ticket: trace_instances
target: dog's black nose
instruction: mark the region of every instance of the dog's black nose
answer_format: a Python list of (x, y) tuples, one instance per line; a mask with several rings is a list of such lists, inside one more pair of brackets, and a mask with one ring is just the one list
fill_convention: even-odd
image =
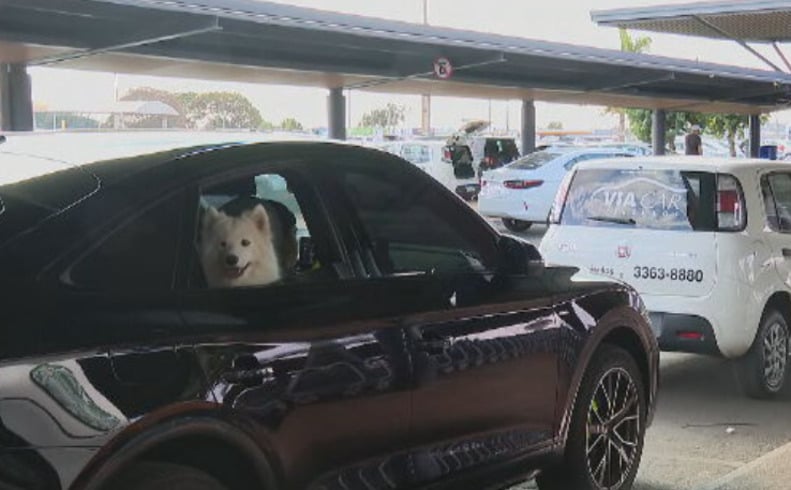
[(232, 266), (238, 265), (237, 264), (239, 260), (237, 256), (232, 254), (228, 254), (230, 255), (227, 255), (225, 260), (227, 265)]

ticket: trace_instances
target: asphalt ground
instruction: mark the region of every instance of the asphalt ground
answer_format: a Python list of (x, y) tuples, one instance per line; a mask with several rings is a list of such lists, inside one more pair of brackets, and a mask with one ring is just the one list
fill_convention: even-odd
[[(654, 422), (647, 432), (643, 456), (634, 490), (740, 490), (791, 489), (791, 387), (787, 389), (775, 399), (762, 401), (750, 399), (743, 395), (735, 374), (735, 362), (723, 359), (689, 354), (662, 353), (660, 365), (660, 389)], [(535, 226), (526, 232), (517, 234), (538, 245), (547, 227)], [(533, 483), (525, 483), (509, 490), (535, 489)], [(490, 220), (499, 229), (505, 231), (499, 220)]]

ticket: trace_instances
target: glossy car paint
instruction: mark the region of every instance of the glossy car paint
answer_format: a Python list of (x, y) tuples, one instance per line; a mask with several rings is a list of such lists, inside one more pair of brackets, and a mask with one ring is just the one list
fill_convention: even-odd
[[(449, 280), (433, 275), (370, 278), (352, 274), (336, 282), (292, 284), (270, 289), (202, 290), (189, 289), (193, 222), (187, 218), (172, 223), (180, 253), (171, 288), (160, 290), (87, 290), (68, 284), (70, 265), (114, 228), (165, 196), (189, 213), (194, 186), (203, 179), (270, 160), (329, 159), (365, 159), (376, 165), (399, 165), (407, 180), (423, 179), (457, 205), (459, 213), (472, 213), (466, 205), (412, 166), (378, 152), (334, 144), (273, 143), (139, 158), (111, 164), (119, 171), (96, 194), (0, 247), (0, 291), (5, 300), (0, 319), (0, 487), (99, 489), (117, 471), (134, 460), (157, 458), (201, 467), (234, 488), (411, 488), (519, 480), (561, 453), (576, 392), (588, 361), (603, 340), (618, 343), (633, 352), (642, 368), (651, 412), (656, 389), (658, 352), (636, 293), (622, 285), (571, 280), (575, 270), (534, 265), (525, 270)], [(501, 238), (476, 216), (470, 216), (493, 241)], [(339, 247), (341, 264), (348, 261), (353, 244)]]

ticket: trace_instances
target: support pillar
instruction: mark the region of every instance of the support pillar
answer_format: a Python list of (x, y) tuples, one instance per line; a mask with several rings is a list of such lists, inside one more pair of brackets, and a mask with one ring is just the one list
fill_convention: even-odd
[(330, 139), (346, 140), (346, 97), (344, 96), (342, 87), (330, 88), (328, 99), (328, 135)]
[(22, 64), (8, 64), (0, 63), (0, 130), (9, 131), (32, 131), (34, 125), (32, 95), (30, 77), (27, 73), (26, 66)]
[(760, 115), (749, 115), (749, 156), (752, 158), (758, 158), (761, 142), (761, 128)]
[(536, 117), (534, 101), (526, 99), (522, 101), (521, 128), (522, 155), (525, 155), (534, 152), (536, 147), (535, 135), (536, 131)]
[(653, 155), (665, 155), (666, 135), (666, 114), (664, 109), (655, 109), (652, 114), (652, 139)]

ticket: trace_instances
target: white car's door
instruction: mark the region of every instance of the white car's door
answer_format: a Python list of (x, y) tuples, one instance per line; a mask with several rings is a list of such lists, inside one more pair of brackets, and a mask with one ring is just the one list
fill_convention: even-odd
[(763, 175), (761, 179), (761, 185), (769, 231), (764, 235), (766, 243), (770, 248), (772, 256), (771, 262), (774, 263), (781, 280), (789, 287), (791, 287), (791, 172), (780, 171), (782, 172), (773, 172)]

